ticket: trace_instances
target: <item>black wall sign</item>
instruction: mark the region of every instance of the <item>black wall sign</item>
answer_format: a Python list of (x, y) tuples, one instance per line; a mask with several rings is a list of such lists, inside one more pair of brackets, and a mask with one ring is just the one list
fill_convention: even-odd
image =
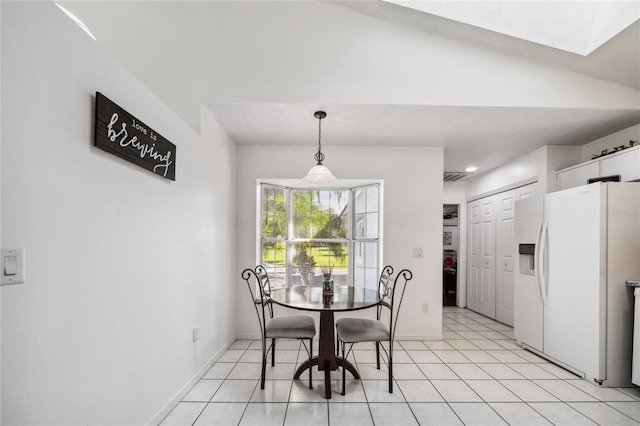
[(176, 146), (103, 95), (97, 91), (96, 96), (95, 146), (168, 179), (175, 181)]

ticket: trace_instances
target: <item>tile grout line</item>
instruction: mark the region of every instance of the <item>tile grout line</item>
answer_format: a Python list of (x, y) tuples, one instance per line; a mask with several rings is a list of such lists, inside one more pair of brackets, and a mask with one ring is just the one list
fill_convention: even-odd
[(628, 417), (632, 420), (638, 422), (638, 420), (625, 413), (621, 411), (615, 407), (610, 405), (609, 402), (632, 402), (630, 401), (613, 401), (605, 402), (607, 401), (602, 401), (605, 405), (624, 415)]
[[(283, 420), (283, 426), (286, 424), (286, 420), (289, 409), (290, 402), (291, 398), (291, 394), (293, 389), (293, 381), (295, 379), (290, 380), (289, 393), (287, 396), (287, 398)], [(299, 346), (298, 348), (298, 358), (299, 356)], [(295, 367), (294, 365), (294, 369), (295, 371)]]
[[(241, 360), (244, 355), (249, 351), (252, 344), (253, 344), (254, 340), (251, 340), (250, 342), (244, 350), (242, 354), (234, 364), (234, 365), (226, 375), (221, 385), (211, 397), (209, 401), (205, 406), (205, 410), (210, 404), (216, 404), (211, 402), (215, 396), (220, 390), (224, 384), (228, 380), (234, 380), (229, 378), (229, 377), (234, 369), (241, 364)], [(238, 421), (238, 425), (241, 423), (252, 397), (256, 389), (260, 382), (260, 378), (259, 378), (252, 392)], [(198, 419), (194, 420), (194, 424), (196, 423)], [(198, 417), (198, 418), (202, 415), (202, 411)]]
[[(371, 420), (373, 425), (375, 426), (375, 421), (372, 410), (371, 409), (371, 404), (369, 401), (366, 391), (364, 387), (364, 382), (361, 376), (360, 379), (359, 379), (365, 399)], [(356, 357), (354, 352), (353, 356), (354, 358), (354, 362), (356, 362), (356, 366), (360, 365), (359, 364)], [(411, 411), (415, 419), (415, 415), (411, 409), (410, 405), (407, 403)], [(388, 362), (384, 361), (384, 358), (383, 361), (387, 367), (388, 370)], [(397, 382), (395, 387), (399, 387), (397, 384)], [(361, 370), (357, 367), (358, 371), (360, 371)], [(405, 397), (405, 401), (406, 403), (406, 399)], [(404, 398), (404, 393), (403, 396)]]
[[(487, 405), (490, 410), (494, 413), (508, 425), (509, 423), (502, 415), (491, 406), (490, 402), (486, 400), (473, 388), (466, 382), (468, 381), (464, 379), (458, 374), (454, 370), (454, 372), (463, 382), (467, 386), (479, 397), (482, 402)], [(520, 397), (516, 395), (509, 389), (505, 387), (508, 392), (522, 402), (523, 402)], [(504, 387), (498, 380), (494, 380), (499, 384)], [(499, 359), (495, 359), (501, 364), (503, 364)], [(476, 363), (472, 362), (472, 365), (476, 365)], [(454, 412), (453, 407), (450, 407)], [(487, 355), (491, 356), (490, 354)]]
[[(523, 403), (530, 407), (536, 413), (546, 420), (549, 420), (532, 407), (531, 407), (527, 401), (525, 401), (519, 396), (515, 394), (508, 388), (503, 385), (500, 380), (494, 378), (495, 381), (505, 388), (508, 392), (519, 400), (519, 402), (514, 401), (511, 403)], [(498, 412), (494, 408), (489, 401), (485, 400), (482, 396), (478, 394), (481, 400), (491, 408), (493, 412), (495, 412), (505, 423), (509, 424), (506, 418), (505, 418)], [(514, 370), (511, 366), (504, 362), (498, 359), (500, 365), (503, 365), (518, 374), (520, 374), (518, 371)], [(529, 381), (533, 384), (537, 386), (537, 384), (531, 381), (533, 379), (524, 378)], [(536, 365), (535, 364), (525, 359), (528, 364)], [(503, 348), (510, 352), (514, 352), (507, 348)], [(462, 380), (466, 383), (465, 379), (458, 375)], [(541, 390), (546, 392), (546, 390), (538, 386)], [(549, 394), (555, 398), (556, 396), (552, 394)], [(477, 365), (476, 362), (472, 364)], [(504, 335), (508, 338), (509, 336)], [(496, 339), (490, 339), (493, 340), (498, 340)], [(471, 389), (475, 391), (472, 387)], [(505, 335), (502, 332), (501, 334)], [(510, 363), (513, 364), (515, 363)], [(524, 364), (526, 363), (521, 363)]]

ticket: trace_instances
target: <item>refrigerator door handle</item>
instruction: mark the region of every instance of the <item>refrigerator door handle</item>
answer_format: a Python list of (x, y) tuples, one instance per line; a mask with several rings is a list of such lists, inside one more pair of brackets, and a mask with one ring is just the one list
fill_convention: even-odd
[(548, 291), (547, 286), (545, 261), (546, 257), (546, 250), (548, 222), (545, 220), (543, 223), (542, 228), (540, 244), (539, 271), (539, 278), (540, 289), (542, 296), (543, 303), (546, 305), (548, 304)]
[(541, 222), (538, 228), (536, 239), (536, 242), (534, 250), (534, 264), (533, 266), (536, 288), (540, 301), (543, 301), (543, 298), (541, 290), (540, 264), (541, 252), (540, 248), (542, 235), (543, 223)]

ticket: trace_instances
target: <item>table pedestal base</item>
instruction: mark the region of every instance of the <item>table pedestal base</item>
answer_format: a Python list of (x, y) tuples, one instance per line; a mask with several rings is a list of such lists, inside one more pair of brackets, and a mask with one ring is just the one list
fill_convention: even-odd
[(318, 356), (314, 357), (300, 365), (293, 378), (298, 379), (305, 370), (317, 365), (319, 370), (325, 372), (325, 399), (331, 399), (331, 371), (335, 371), (338, 365), (345, 368), (358, 380), (360, 377), (355, 367), (348, 360), (344, 360), (336, 356), (334, 328), (334, 315), (333, 311), (325, 310), (320, 312), (319, 349)]
[[(310, 360), (308, 360), (301, 364), (294, 375), (294, 379), (299, 379), (304, 371), (317, 365), (320, 371), (324, 371), (325, 379), (325, 399), (331, 399), (331, 371), (336, 369), (330, 367), (330, 361), (325, 359), (324, 366), (320, 365), (319, 361), (319, 357), (314, 357)], [(354, 365), (347, 360), (337, 357), (333, 357), (334, 365), (345, 368), (352, 374), (355, 379), (359, 379), (360, 377)]]

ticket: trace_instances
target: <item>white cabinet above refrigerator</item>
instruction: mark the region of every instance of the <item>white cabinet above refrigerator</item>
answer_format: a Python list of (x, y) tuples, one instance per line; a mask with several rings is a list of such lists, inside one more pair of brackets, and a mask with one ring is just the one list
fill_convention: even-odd
[(562, 190), (579, 186), (585, 185), (589, 179), (606, 177), (619, 175), (622, 182), (636, 181), (640, 179), (640, 146), (636, 146), (622, 150), (560, 170), (556, 174), (556, 190)]

